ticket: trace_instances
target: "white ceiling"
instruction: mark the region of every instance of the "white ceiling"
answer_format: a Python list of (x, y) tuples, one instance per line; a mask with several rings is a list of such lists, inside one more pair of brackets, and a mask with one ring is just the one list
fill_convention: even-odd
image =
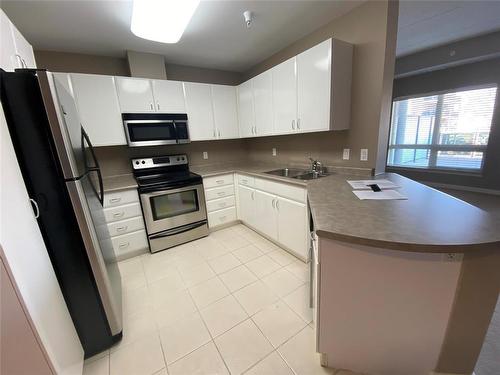
[(402, 0), (400, 4), (398, 30), (397, 55), (401, 56), (454, 41), (463, 39), (495, 31), (500, 30), (500, 0), (479, 1), (473, 0), (450, 1)]
[[(333, 19), (347, 13), (363, 1), (348, 0), (314, 1), (310, 0), (292, 1), (202, 1), (179, 43), (170, 45), (140, 39), (131, 33), (130, 24), (132, 5), (131, 1), (114, 1), (104, 0), (98, 1), (80, 0), (48, 1), (44, 0), (32, 1), (17, 0), (13, 1), (1, 0), (1, 6), (10, 18), (35, 49), (62, 51), (124, 57), (126, 50), (132, 50), (166, 55), (166, 61), (171, 63), (241, 72), (246, 70)], [(247, 9), (255, 14), (252, 28), (246, 29), (242, 13)]]

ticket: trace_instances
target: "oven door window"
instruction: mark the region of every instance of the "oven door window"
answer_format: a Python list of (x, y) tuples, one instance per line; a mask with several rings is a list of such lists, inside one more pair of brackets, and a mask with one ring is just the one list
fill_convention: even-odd
[(127, 125), (129, 136), (131, 142), (158, 141), (176, 141), (177, 137), (174, 125), (172, 122), (158, 122), (150, 123), (145, 122), (141, 123), (128, 123)]
[(184, 191), (164, 194), (150, 197), (150, 202), (153, 220), (160, 220), (177, 216), (193, 212), (199, 211), (199, 203), (196, 189)]

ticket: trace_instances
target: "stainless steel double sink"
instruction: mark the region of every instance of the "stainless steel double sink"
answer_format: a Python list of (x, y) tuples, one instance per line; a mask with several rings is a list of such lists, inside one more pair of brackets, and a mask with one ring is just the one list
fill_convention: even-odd
[(326, 172), (321, 173), (309, 170), (298, 169), (294, 168), (281, 168), (283, 169), (278, 169), (265, 172), (264, 173), (278, 176), (291, 178), (301, 180), (310, 180), (328, 176), (331, 173), (324, 173)]

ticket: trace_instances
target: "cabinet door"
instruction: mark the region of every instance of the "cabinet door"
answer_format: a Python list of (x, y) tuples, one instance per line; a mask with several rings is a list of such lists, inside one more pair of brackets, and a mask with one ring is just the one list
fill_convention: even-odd
[(254, 194), (255, 212), (255, 223), (254, 227), (268, 236), (274, 240), (278, 240), (278, 234), (277, 211), (275, 207), (276, 200), (276, 196), (257, 190), (256, 189)]
[(330, 126), (330, 102), (331, 80), (331, 38), (296, 56), (297, 58), (297, 81), (298, 103), (298, 113), (297, 126), (299, 131), (311, 131), (328, 130)]
[(183, 83), (179, 81), (157, 80), (153, 80), (152, 83), (153, 91), (155, 102), (156, 111), (162, 113), (186, 113), (186, 108), (184, 94)]
[(217, 138), (222, 139), (231, 139), (239, 137), (238, 119), (237, 106), (236, 89), (234, 86), (220, 85), (211, 85), (215, 127), (216, 128)]
[(252, 80), (248, 80), (250, 81), (245, 82), (238, 86), (238, 97), (239, 119), (240, 137), (251, 137), (255, 136), (254, 131), (254, 108), (252, 88)]
[(124, 113), (134, 113), (155, 112), (154, 105), (153, 95), (150, 80), (146, 79), (143, 79), (120, 77), (115, 78), (121, 112)]
[(294, 57), (272, 68), (273, 98), (274, 124), (274, 131), (278, 134), (284, 134), (294, 132), (296, 131), (297, 107), (296, 71), (296, 58)]
[(188, 118), (188, 122), (190, 137), (191, 141), (202, 140), (206, 140), (215, 139), (215, 132), (213, 112), (211, 93), (210, 85), (207, 84), (184, 82)]
[(16, 47), (16, 52), (18, 56), (22, 61), (20, 67), (29, 68), (36, 68), (35, 59), (32, 46), (28, 42), (24, 37), (17, 29), (13, 24), (11, 24), (15, 47)]
[(273, 134), (273, 109), (272, 86), (272, 75), (271, 71), (267, 71), (253, 78), (253, 93), (255, 117), (256, 135), (266, 135)]
[(238, 185), (238, 219), (251, 226), (255, 226), (255, 204), (254, 200), (255, 190), (244, 186)]
[(278, 241), (301, 257), (307, 260), (308, 254), (308, 222), (307, 207), (305, 204), (279, 197), (278, 197), (276, 205), (278, 215)]
[(75, 98), (83, 126), (95, 146), (125, 145), (126, 142), (122, 120), (115, 86), (114, 77), (102, 75), (76, 74), (71, 74), (71, 79)]
[(11, 22), (2, 10), (0, 8), (0, 68), (11, 72), (15, 69), (22, 66), (18, 66), (18, 60), (16, 60), (16, 51), (12, 32), (11, 27)]

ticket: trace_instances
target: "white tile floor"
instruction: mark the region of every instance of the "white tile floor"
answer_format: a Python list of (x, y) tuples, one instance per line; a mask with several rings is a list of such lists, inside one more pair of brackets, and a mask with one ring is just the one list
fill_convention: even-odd
[(213, 233), (208, 237), (160, 253), (143, 255), (120, 263), (123, 286), (123, 311), (124, 315), (123, 340), (113, 348), (86, 361), (84, 368), (84, 375), (147, 375), (168, 374), (172, 375), (211, 374), (304, 375), (331, 374), (332, 370), (319, 366), (319, 356), (315, 353), (311, 310), (308, 306), (308, 270), (305, 264), (243, 225), (237, 225)]

